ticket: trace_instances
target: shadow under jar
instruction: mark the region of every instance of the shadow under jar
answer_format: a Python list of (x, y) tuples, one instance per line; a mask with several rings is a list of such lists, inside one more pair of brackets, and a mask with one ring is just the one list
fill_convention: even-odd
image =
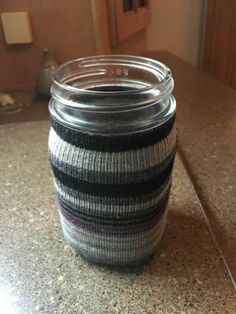
[(92, 262), (113, 265), (129, 265), (141, 263), (153, 254), (163, 234), (167, 212), (167, 206), (170, 190), (172, 169), (176, 151), (176, 137), (175, 120), (176, 102), (172, 95), (173, 83), (171, 72), (167, 66), (159, 62), (147, 58), (123, 55), (107, 55), (90, 57), (74, 60), (60, 66), (54, 76), (51, 92), (52, 98), (49, 104), (51, 127), (49, 138), (49, 154), (58, 201), (63, 232), (66, 240), (81, 256)]

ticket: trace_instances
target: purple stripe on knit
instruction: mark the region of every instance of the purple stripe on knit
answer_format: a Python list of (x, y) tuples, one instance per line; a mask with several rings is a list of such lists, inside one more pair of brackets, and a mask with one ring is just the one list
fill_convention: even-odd
[(90, 232), (93, 233), (93, 232), (101, 234), (116, 235), (127, 235), (137, 233), (141, 233), (147, 231), (156, 225), (161, 219), (164, 213), (167, 206), (167, 202), (164, 203), (162, 207), (154, 218), (147, 222), (136, 225), (130, 226), (132, 225), (122, 226), (110, 226), (98, 224), (91, 223), (87, 222), (80, 218), (74, 216), (66, 211), (60, 204), (59, 206), (61, 213), (65, 219), (75, 226)]

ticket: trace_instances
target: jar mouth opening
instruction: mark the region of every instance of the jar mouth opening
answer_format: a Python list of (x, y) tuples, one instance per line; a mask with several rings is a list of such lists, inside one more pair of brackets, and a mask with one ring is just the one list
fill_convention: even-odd
[(80, 93), (86, 95), (101, 96), (120, 96), (121, 94), (126, 96), (136, 94), (144, 94), (149, 91), (158, 89), (160, 93), (168, 87), (172, 87), (170, 93), (173, 89), (172, 74), (169, 68), (164, 64), (158, 61), (143, 57), (124, 55), (97, 55), (99, 56), (94, 56), (76, 59), (65, 63), (58, 67), (53, 76), (53, 80), (54, 88), (59, 88), (65, 91), (76, 94)]
[(143, 128), (148, 129), (169, 119), (175, 112), (176, 105), (172, 93), (174, 83), (170, 69), (162, 63), (148, 58), (128, 55), (99, 55), (73, 60), (62, 65), (58, 68), (53, 77), (53, 84), (51, 90), (52, 98), (49, 105), (49, 109), (52, 116), (62, 123), (72, 128), (79, 128), (88, 131), (101, 133), (105, 131), (116, 134), (130, 132), (136, 132)]

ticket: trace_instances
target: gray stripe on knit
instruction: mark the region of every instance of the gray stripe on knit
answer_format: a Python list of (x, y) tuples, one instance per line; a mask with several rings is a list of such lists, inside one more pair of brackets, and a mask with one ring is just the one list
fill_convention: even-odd
[(145, 148), (123, 152), (100, 152), (88, 150), (72, 145), (61, 139), (51, 127), (48, 144), (49, 146), (49, 151), (61, 161), (65, 163), (79, 168), (84, 170), (97, 171), (103, 173), (128, 173), (132, 174), (138, 171), (142, 171), (154, 167), (167, 158), (173, 150), (176, 144), (176, 130), (174, 126), (169, 135), (161, 141)]
[(79, 192), (67, 187), (60, 182), (54, 177), (54, 184), (57, 192), (64, 202), (73, 208), (81, 210), (83, 208), (85, 209), (85, 213), (89, 213), (93, 214), (95, 211), (103, 215), (107, 214), (108, 218), (112, 213), (114, 216), (114, 213), (118, 215), (123, 213), (127, 213), (131, 212), (134, 213), (148, 209), (158, 204), (161, 199), (167, 192), (170, 186), (171, 182), (171, 178), (168, 179), (158, 190), (151, 193), (139, 196), (126, 198), (112, 198), (95, 196)]
[(70, 176), (86, 181), (94, 183), (109, 184), (125, 184), (142, 182), (154, 178), (164, 171), (170, 163), (174, 157), (176, 152), (175, 148), (168, 157), (159, 164), (151, 168), (139, 171), (132, 173), (125, 173), (119, 172), (115, 173), (109, 172), (111, 173), (106, 173), (97, 171), (93, 171), (86, 169), (84, 169), (78, 166), (73, 166), (68, 163), (61, 160), (51, 152), (50, 157), (52, 163), (56, 168)]
[(113, 257), (113, 260), (112, 260), (108, 258), (102, 258), (102, 259), (98, 257), (87, 253), (88, 254), (84, 254), (84, 252), (80, 251), (78, 251), (78, 248), (72, 243), (70, 243), (68, 239), (64, 236), (65, 239), (70, 245), (82, 258), (87, 260), (88, 262), (97, 264), (98, 265), (104, 265), (112, 267), (131, 267), (143, 264), (146, 261), (155, 253), (157, 244), (148, 254), (141, 258), (130, 259), (116, 261)]
[[(160, 220), (153, 227), (149, 229), (144, 232), (135, 233), (126, 235), (109, 235), (102, 233), (103, 229), (101, 225), (101, 232), (96, 231), (89, 231), (75, 225), (69, 221), (60, 213), (61, 224), (62, 224), (64, 229), (75, 239), (83, 242), (89, 245), (102, 246), (106, 243), (105, 240), (109, 239), (109, 246), (112, 242), (112, 247), (116, 248), (123, 244), (132, 242), (135, 246), (143, 246), (145, 239), (154, 239), (160, 228), (165, 223), (167, 214), (167, 209), (164, 214)], [(112, 227), (115, 231), (117, 227)]]
[(105, 239), (105, 244), (109, 244), (109, 246), (101, 248), (101, 247), (91, 246), (75, 239), (64, 229), (63, 230), (65, 238), (71, 245), (73, 247), (83, 256), (95, 261), (107, 263), (109, 264), (126, 263), (143, 259), (151, 254), (155, 249), (157, 245), (161, 239), (165, 228), (165, 223), (159, 228), (159, 232), (154, 240), (152, 239), (147, 240), (147, 244), (142, 247), (135, 247), (132, 241), (127, 246), (125, 243), (123, 248), (122, 246), (119, 250), (113, 250), (113, 243), (109, 241), (109, 237)]

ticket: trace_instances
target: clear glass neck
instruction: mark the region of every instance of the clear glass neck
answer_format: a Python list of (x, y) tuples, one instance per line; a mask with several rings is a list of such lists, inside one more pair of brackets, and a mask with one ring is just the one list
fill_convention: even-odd
[(170, 70), (166, 65), (148, 58), (125, 55), (105, 55), (83, 58), (71, 61), (64, 64), (59, 67), (53, 77), (53, 85), (51, 89), (52, 98), (49, 105), (50, 114), (61, 123), (71, 128), (78, 128), (88, 132), (93, 132), (105, 134), (108, 132), (116, 134), (125, 133), (131, 133), (154, 127), (166, 121), (175, 113), (176, 107), (175, 98), (171, 95), (174, 84)]

